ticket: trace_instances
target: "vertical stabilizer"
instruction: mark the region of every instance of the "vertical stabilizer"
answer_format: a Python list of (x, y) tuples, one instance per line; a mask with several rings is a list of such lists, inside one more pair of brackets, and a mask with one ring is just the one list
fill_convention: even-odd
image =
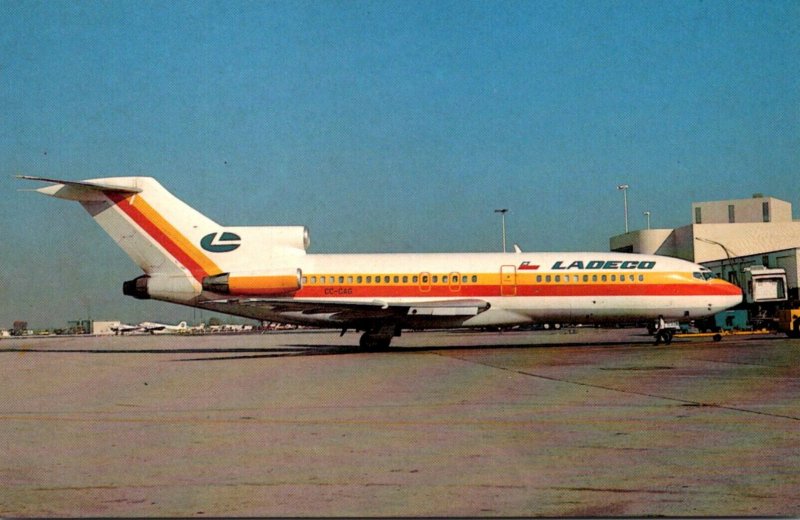
[(33, 177), (22, 177), (27, 179), (46, 181), (54, 184), (35, 190), (46, 195), (79, 202), (96, 221), (145, 273), (149, 297), (183, 302), (200, 294), (203, 279), (208, 276), (219, 275), (223, 270), (199, 247), (204, 237), (219, 231), (219, 225), (174, 196), (152, 177), (121, 177), (73, 181)]

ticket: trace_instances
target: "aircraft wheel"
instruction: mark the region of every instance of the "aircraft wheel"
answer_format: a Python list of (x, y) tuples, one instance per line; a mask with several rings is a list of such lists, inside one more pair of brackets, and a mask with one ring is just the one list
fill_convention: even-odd
[(390, 336), (384, 336), (365, 333), (360, 337), (359, 344), (362, 349), (373, 351), (374, 350), (385, 350), (389, 348), (392, 337)]

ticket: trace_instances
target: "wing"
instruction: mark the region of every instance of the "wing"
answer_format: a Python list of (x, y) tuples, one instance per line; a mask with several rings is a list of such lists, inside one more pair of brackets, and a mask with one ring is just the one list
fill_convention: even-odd
[(225, 307), (252, 307), (275, 314), (300, 314), (311, 318), (318, 315), (326, 320), (337, 323), (397, 320), (407, 321), (428, 316), (466, 318), (477, 315), (490, 307), (489, 302), (480, 299), (426, 300), (397, 302), (393, 301), (389, 302), (381, 300), (344, 300), (340, 301), (305, 299), (248, 298), (246, 299), (231, 299), (211, 300), (201, 303), (221, 310)]

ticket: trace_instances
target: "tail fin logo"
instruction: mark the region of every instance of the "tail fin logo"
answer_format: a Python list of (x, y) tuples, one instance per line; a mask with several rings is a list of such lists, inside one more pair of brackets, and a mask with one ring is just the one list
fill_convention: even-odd
[(202, 248), (207, 251), (215, 253), (221, 253), (233, 251), (241, 245), (241, 238), (236, 234), (228, 232), (224, 232), (222, 233), (211, 233), (203, 237), (200, 242)]

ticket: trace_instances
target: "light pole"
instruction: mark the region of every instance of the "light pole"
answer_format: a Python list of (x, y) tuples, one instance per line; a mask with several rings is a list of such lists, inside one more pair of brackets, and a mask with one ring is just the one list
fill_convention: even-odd
[(629, 229), (628, 222), (628, 214), (627, 195), (627, 191), (629, 188), (629, 184), (622, 184), (617, 186), (618, 190), (622, 190), (624, 198), (624, 205), (625, 227), (625, 233), (628, 233)]
[(651, 227), (650, 224), (650, 220), (651, 212), (649, 211), (644, 211), (644, 215), (646, 216), (647, 226), (648, 231)]
[(506, 239), (505, 218), (505, 214), (510, 210), (503, 208), (505, 209), (495, 209), (494, 212), (501, 214), (502, 222), (502, 238), (503, 252), (506, 253)]

